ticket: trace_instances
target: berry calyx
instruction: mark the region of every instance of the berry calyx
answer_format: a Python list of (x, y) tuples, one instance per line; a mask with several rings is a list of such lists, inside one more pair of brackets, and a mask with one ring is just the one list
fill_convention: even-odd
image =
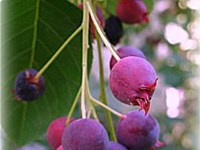
[(14, 93), (16, 98), (20, 100), (27, 101), (32, 101), (36, 99), (41, 96), (44, 92), (45, 88), (45, 84), (44, 79), (41, 75), (40, 77), (36, 79), (35, 77), (38, 72), (34, 69), (28, 69), (24, 71), (19, 72), (15, 80), (14, 89)]
[(110, 42), (111, 43), (114, 45), (116, 45), (120, 40), (123, 35), (123, 27), (121, 22), (118, 17), (112, 15), (107, 19), (106, 20), (105, 26), (104, 30), (108, 39)]
[(132, 111), (127, 114), (127, 118), (119, 120), (116, 126), (116, 130), (117, 138), (118, 142), (124, 145), (130, 150), (148, 150), (153, 147), (158, 140), (160, 132), (160, 128), (158, 123), (156, 119), (150, 115), (149, 114), (145, 116), (144, 112), (142, 111)]
[(118, 4), (117, 5), (116, 9), (116, 13), (118, 17), (121, 21), (126, 23), (129, 24), (141, 23), (145, 23), (149, 21), (148, 16), (148, 14), (146, 6), (142, 0), (120, 0)]
[(140, 109), (144, 109), (146, 113), (147, 113), (150, 107), (150, 101), (155, 89), (157, 81), (157, 77), (156, 72), (153, 66), (146, 60), (142, 58), (133, 56), (130, 56), (123, 58), (115, 64), (111, 71), (110, 76), (110, 88), (114, 96), (119, 100), (124, 103), (131, 105), (136, 105), (140, 106)]
[[(46, 138), (48, 143), (51, 147), (54, 150), (55, 150), (61, 145), (62, 137), (64, 130), (64, 128), (67, 126), (65, 125), (67, 117), (60, 117), (56, 119), (51, 122), (48, 127), (46, 134)], [(75, 119), (72, 118), (70, 121), (71, 122), (75, 120)]]
[[(123, 46), (117, 49), (117, 53), (120, 58), (122, 58), (130, 56), (135, 56), (143, 58), (145, 58), (145, 55), (144, 54), (140, 49), (132, 47), (133, 46)], [(113, 66), (117, 63), (117, 60), (112, 56), (110, 60), (110, 70), (111, 70)]]
[(108, 136), (106, 131), (102, 125), (97, 121), (93, 119), (79, 119), (71, 123), (65, 128), (62, 139), (62, 143), (64, 150), (80, 150), (78, 149), (85, 150), (108, 150), (109, 142)]

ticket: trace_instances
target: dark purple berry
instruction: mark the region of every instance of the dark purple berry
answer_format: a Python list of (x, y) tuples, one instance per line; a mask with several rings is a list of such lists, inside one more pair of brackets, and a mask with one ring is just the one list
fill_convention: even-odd
[[(145, 58), (145, 55), (144, 54), (140, 49), (132, 47), (133, 46), (123, 46), (121, 47), (117, 50), (118, 57), (119, 56), (121, 58), (123, 58), (129, 56), (136, 56), (138, 57)], [(117, 62), (113, 56), (112, 56), (110, 60), (110, 69), (112, 69), (112, 68)]]
[(17, 76), (15, 80), (14, 89), (15, 97), (18, 99), (26, 101), (31, 101), (36, 99), (42, 95), (45, 89), (45, 84), (44, 79), (41, 75), (38, 80), (34, 78), (38, 72), (36, 70), (32, 69), (27, 69), (27, 70), (20, 72)]
[(115, 44), (119, 43), (120, 40), (123, 35), (123, 27), (121, 22), (118, 17), (112, 15), (107, 19), (106, 20), (105, 26), (104, 30), (108, 39), (109, 39), (110, 43), (112, 43), (113, 45), (117, 45)]
[(160, 128), (158, 123), (156, 119), (149, 115), (149, 114), (145, 116), (144, 112), (142, 111), (132, 111), (128, 113), (126, 118), (119, 120), (116, 126), (116, 131), (118, 142), (124, 145), (130, 150), (150, 150), (150, 148), (154, 147), (154, 146), (158, 140), (160, 131)]
[(113, 67), (110, 74), (110, 87), (113, 94), (117, 99), (124, 103), (131, 105), (139, 105), (140, 109), (144, 109), (146, 113), (147, 113), (150, 107), (150, 101), (155, 89), (157, 80), (157, 76), (156, 72), (154, 68), (147, 60), (140, 57), (130, 56), (123, 58), (113, 66)]
[(129, 24), (139, 23), (148, 22), (148, 14), (147, 9), (145, 3), (141, 0), (120, 0), (118, 4), (117, 5), (116, 9), (116, 13), (118, 17), (121, 21), (126, 23)]
[(111, 141), (109, 144), (109, 149), (107, 150), (127, 150), (127, 148), (122, 145), (118, 143), (114, 142)]
[(109, 143), (109, 139), (106, 131), (102, 125), (97, 121), (92, 119), (79, 119), (71, 123), (65, 128), (62, 139), (62, 143), (64, 150), (108, 150)]

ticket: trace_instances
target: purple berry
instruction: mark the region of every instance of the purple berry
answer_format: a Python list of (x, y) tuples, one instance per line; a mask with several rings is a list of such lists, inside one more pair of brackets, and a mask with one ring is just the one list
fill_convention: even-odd
[(155, 89), (156, 85), (157, 77), (156, 72), (153, 66), (146, 60), (142, 58), (133, 56), (130, 56), (123, 58), (118, 62), (115, 64), (111, 71), (110, 76), (110, 88), (114, 96), (119, 100), (124, 103), (131, 105), (139, 105), (140, 109), (144, 109), (146, 113), (147, 113), (150, 107), (150, 101)]
[(109, 144), (109, 149), (107, 150), (127, 150), (127, 148), (122, 145), (118, 143), (114, 142), (111, 141)]
[(17, 76), (15, 80), (14, 89), (15, 97), (18, 99), (26, 101), (31, 101), (36, 99), (42, 95), (45, 89), (45, 84), (44, 79), (41, 75), (38, 80), (34, 78), (38, 72), (36, 70), (32, 69), (27, 69), (27, 70), (20, 72)]
[(116, 13), (119, 18), (122, 22), (124, 22), (128, 24), (141, 23), (145, 22), (145, 23), (149, 21), (148, 16), (148, 14), (146, 6), (142, 0), (120, 0), (118, 4), (117, 5), (116, 9)]
[[(60, 117), (58, 118), (57, 118), (50, 123), (47, 130), (46, 137), (48, 143), (51, 147), (54, 150), (55, 150), (61, 145), (62, 137), (64, 130), (66, 126), (65, 127), (66, 119), (68, 118), (64, 117)], [(71, 122), (75, 120), (75, 119), (72, 118), (70, 121)]]
[(104, 31), (105, 31), (107, 37), (112, 44), (115, 45), (118, 43), (123, 35), (123, 29), (121, 21), (115, 16), (112, 15), (107, 19), (106, 20)]
[(62, 139), (62, 143), (64, 150), (108, 150), (109, 140), (107, 133), (103, 126), (98, 122), (96, 120), (90, 119), (79, 119), (71, 123), (65, 128)]
[[(140, 49), (132, 47), (133, 46), (124, 46), (120, 47), (117, 51), (117, 55), (118, 54), (120, 58), (128, 57), (129, 56), (136, 56), (138, 57), (145, 58), (145, 55), (144, 54)], [(112, 68), (117, 62), (113, 56), (112, 56), (110, 60), (110, 69), (112, 69)]]
[(145, 116), (145, 115), (143, 111), (132, 111), (128, 113), (126, 118), (124, 119), (119, 120), (116, 126), (116, 131), (118, 142), (124, 145), (130, 150), (149, 150), (155, 145), (158, 140), (160, 131), (160, 128), (158, 123), (156, 119), (149, 115), (149, 114)]

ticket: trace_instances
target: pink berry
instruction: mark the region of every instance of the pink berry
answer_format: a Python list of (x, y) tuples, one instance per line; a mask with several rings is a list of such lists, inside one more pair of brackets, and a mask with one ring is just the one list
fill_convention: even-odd
[(61, 145), (55, 150), (64, 150), (62, 145)]
[[(56, 150), (61, 144), (62, 135), (64, 131), (66, 120), (68, 118), (64, 117), (60, 117), (52, 121), (48, 127), (46, 135), (47, 141), (49, 145), (50, 145), (53, 150)], [(72, 120), (70, 122), (74, 121), (74, 119), (70, 119)]]
[(146, 6), (142, 0), (120, 0), (118, 4), (117, 5), (116, 9), (116, 13), (119, 18), (122, 22), (124, 22), (128, 24), (140, 23), (144, 22), (148, 22), (147, 10)]
[[(133, 46), (124, 46), (120, 47), (118, 50), (117, 48), (117, 53), (120, 58), (123, 58), (129, 56), (136, 56), (138, 57), (145, 58), (145, 55), (144, 54), (140, 49), (132, 47)], [(112, 69), (112, 68), (116, 63), (117, 62), (113, 56), (112, 56), (110, 60), (110, 69)]]
[(157, 77), (156, 72), (153, 66), (146, 60), (142, 58), (133, 56), (130, 56), (123, 58), (118, 62), (115, 64), (111, 71), (110, 76), (110, 87), (113, 94), (117, 99), (124, 103), (131, 105), (139, 105), (140, 109), (144, 109), (146, 113), (147, 113), (150, 107), (150, 101), (155, 89), (156, 85)]

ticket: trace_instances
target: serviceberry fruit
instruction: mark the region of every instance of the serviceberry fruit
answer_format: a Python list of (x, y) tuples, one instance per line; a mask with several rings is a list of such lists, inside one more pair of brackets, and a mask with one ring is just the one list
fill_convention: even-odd
[(139, 23), (148, 22), (148, 15), (146, 6), (142, 0), (120, 0), (118, 4), (117, 5), (116, 9), (116, 13), (118, 17), (121, 21), (126, 23), (128, 24), (132, 24)]
[(41, 75), (38, 79), (35, 79), (36, 74), (39, 73), (36, 70), (32, 69), (28, 69), (24, 71), (19, 72), (15, 80), (14, 89), (14, 93), (16, 98), (25, 101), (32, 101), (36, 99), (42, 95), (45, 89), (45, 84), (44, 79)]
[[(132, 47), (133, 46), (123, 46), (117, 49), (117, 53), (120, 58), (123, 58), (129, 56), (135, 56), (143, 58), (145, 58), (145, 55), (144, 54), (140, 49)], [(110, 60), (110, 70), (111, 70), (113, 66), (117, 63), (117, 60), (112, 56)]]
[(62, 139), (62, 143), (64, 150), (108, 150), (109, 143), (109, 139), (106, 131), (102, 125), (97, 121), (93, 119), (79, 119), (71, 123), (65, 128)]
[(114, 45), (116, 45), (120, 40), (123, 35), (123, 27), (121, 22), (118, 17), (112, 15), (107, 19), (106, 20), (105, 26), (104, 30), (108, 39), (110, 42), (111, 43)]
[(109, 149), (107, 150), (127, 150), (127, 148), (120, 144), (112, 141), (109, 143)]
[(154, 68), (146, 59), (139, 57), (132, 56), (128, 56), (128, 57), (123, 58), (113, 66), (113, 67), (110, 74), (110, 88), (114, 96), (119, 100), (124, 103), (131, 105), (139, 105), (140, 109), (144, 109), (146, 113), (147, 113), (150, 107), (150, 101), (153, 94), (156, 86), (157, 78), (156, 72)]
[(158, 123), (156, 119), (148, 114), (147, 113), (146, 117), (143, 111), (137, 111), (135, 110), (128, 113), (126, 118), (122, 119), (119, 120), (116, 126), (116, 133), (118, 142), (124, 145), (130, 150), (150, 150), (150, 148), (154, 147), (154, 146), (158, 140), (160, 132), (160, 128)]
[(61, 145), (55, 150), (64, 150), (62, 145)]
[[(61, 144), (62, 139), (62, 135), (64, 131), (64, 129), (66, 125), (65, 125), (67, 117), (60, 117), (52, 121), (49, 125), (47, 130), (46, 137), (48, 143), (53, 150), (56, 150)], [(70, 121), (71, 122), (75, 120), (75, 119), (72, 118)]]

